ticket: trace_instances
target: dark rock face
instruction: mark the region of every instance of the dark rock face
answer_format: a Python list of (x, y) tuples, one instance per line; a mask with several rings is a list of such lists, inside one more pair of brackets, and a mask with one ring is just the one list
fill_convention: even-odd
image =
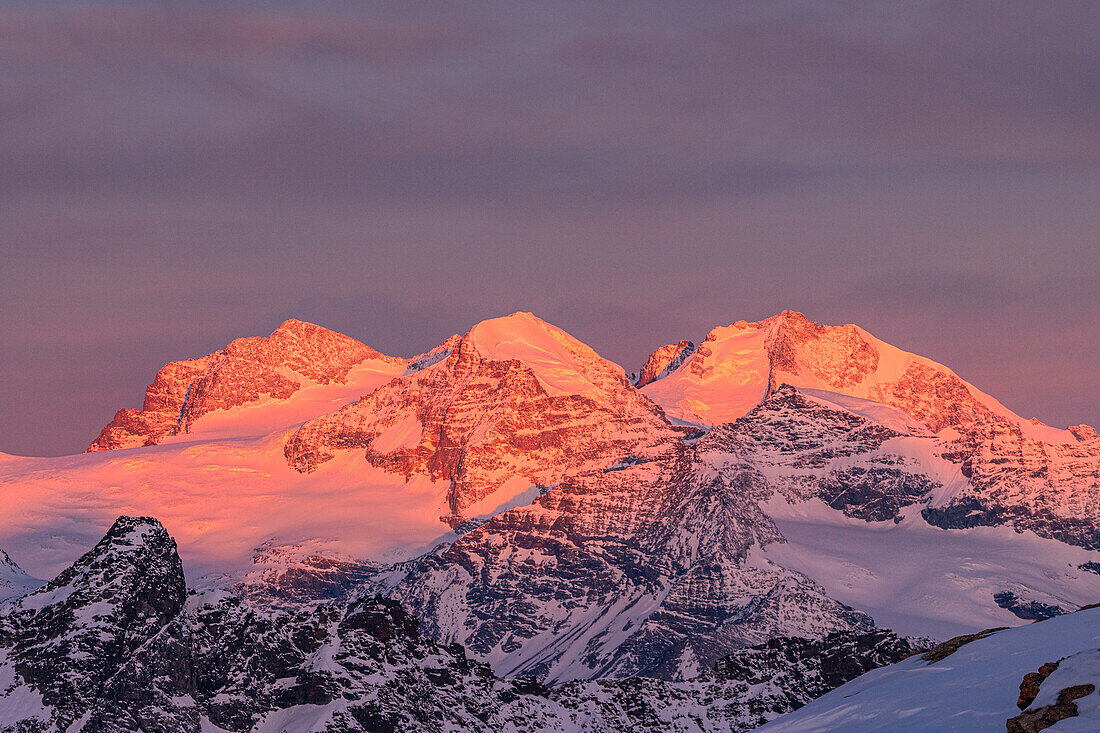
[(832, 472), (820, 484), (819, 496), (830, 506), (843, 511), (846, 515), (869, 521), (901, 521), (900, 508), (917, 503), (928, 498), (932, 490), (939, 484), (922, 474), (905, 472), (892, 467), (853, 467)]
[(329, 707), (317, 720), (328, 718), (327, 731), (391, 730), (442, 730), (447, 727), (483, 730), (499, 700), (497, 688), (509, 686), (493, 677), (486, 666), (469, 661), (459, 648), (440, 648), (417, 633), (417, 622), (395, 603), (375, 596), (342, 606), (326, 605), (295, 613), (258, 614), (231, 598), (203, 605), (169, 625), (162, 634), (132, 657), (112, 682), (111, 697), (126, 704), (101, 706), (92, 719), (119, 724), (122, 730), (150, 729), (163, 724), (187, 726), (200, 715), (226, 730), (247, 731), (269, 716), (297, 706)]
[(570, 683), (554, 690), (550, 698), (569, 709), (586, 710), (590, 731), (660, 731), (673, 730), (748, 731), (795, 709), (867, 671), (902, 660), (913, 652), (908, 642), (883, 629), (868, 633), (846, 632), (830, 634), (823, 639), (779, 638), (739, 650), (724, 658), (693, 681), (673, 682), (649, 678), (635, 678)]
[(778, 687), (798, 692), (803, 701), (814, 698), (873, 669), (902, 660), (916, 651), (909, 642), (886, 630), (878, 629), (867, 633), (835, 632), (819, 640), (795, 638), (777, 638), (760, 645), (735, 652), (717, 663), (703, 678), (720, 681), (739, 680), (759, 685), (768, 679), (762, 672), (766, 670), (784, 669), (788, 679)]
[(1048, 619), (1069, 611), (1058, 606), (1033, 601), (1026, 601), (1020, 598), (1014, 593), (1009, 591), (994, 593), (994, 600), (997, 605), (1009, 611), (1021, 619), (1035, 621)]
[(147, 390), (142, 410), (121, 409), (86, 450), (96, 451), (156, 444), (166, 436), (187, 432), (195, 420), (211, 411), (241, 406), (265, 396), (286, 399), (302, 388), (301, 381), (285, 375), (288, 371), (317, 383), (344, 382), (352, 367), (370, 358), (397, 363), (401, 360), (386, 356), (345, 335), (303, 321), (287, 320), (268, 337), (252, 337), (236, 339), (220, 351), (197, 359), (171, 363), (162, 368)]
[(185, 595), (184, 575), (174, 542), (155, 518), (121, 517), (93, 549), (38, 591), (16, 601), (0, 615), (0, 646), (6, 649), (6, 661), (22, 679), (40, 693), (45, 704), (55, 708), (55, 721), (63, 729), (104, 694), (105, 685), (123, 661), (157, 634), (182, 608)]
[[(553, 680), (642, 674), (675, 680), (689, 677), (731, 651), (777, 636), (822, 636), (832, 631), (870, 629), (867, 617), (832, 600), (808, 578), (768, 563), (746, 563), (750, 548), (784, 540), (759, 506), (778, 489), (802, 500), (820, 494), (860, 517), (894, 519), (899, 507), (924, 497), (935, 484), (897, 457), (879, 451), (896, 433), (847, 411), (828, 409), (784, 385), (742, 420), (715, 429), (692, 447), (680, 445), (649, 462), (571, 478), (546, 492), (531, 505), (490, 519), (423, 563), (393, 591), (424, 622), (426, 632), (445, 643), (463, 643), (502, 674), (525, 673)], [(839, 492), (840, 477), (858, 490)], [(783, 475), (778, 485), (763, 476)]]
[(456, 730), (528, 733), (550, 730), (610, 730), (665, 731), (670, 724), (711, 732), (745, 730), (798, 706), (866, 670), (901, 658), (910, 652), (908, 644), (887, 631), (833, 634), (822, 640), (786, 639), (742, 649), (694, 681), (674, 683), (642, 678), (574, 684), (552, 691), (532, 679), (503, 680), (494, 676), (487, 665), (469, 660), (460, 646), (442, 646), (419, 634), (419, 623), (396, 602), (377, 596), (289, 611), (258, 612), (229, 594), (187, 595), (173, 541), (154, 519), (121, 517), (97, 546), (41, 590), (0, 611), (0, 669), (12, 683), (0, 693), (33, 702), (0, 721), (0, 730), (23, 733), (67, 730), (76, 733), (199, 732), (213, 726), (242, 733), (261, 726), (277, 730), (439, 732)]

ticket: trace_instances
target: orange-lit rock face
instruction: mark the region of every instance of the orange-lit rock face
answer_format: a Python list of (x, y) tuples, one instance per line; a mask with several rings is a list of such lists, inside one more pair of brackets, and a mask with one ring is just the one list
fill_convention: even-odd
[(156, 444), (166, 436), (187, 432), (196, 419), (215, 410), (237, 407), (267, 396), (277, 399), (287, 399), (297, 392), (305, 381), (321, 384), (344, 381), (352, 367), (368, 359), (399, 362), (345, 335), (302, 321), (288, 320), (267, 337), (238, 338), (222, 350), (198, 359), (170, 363), (162, 368), (146, 391), (143, 409), (121, 409), (87, 449), (93, 451)]
[(650, 355), (640, 371), (636, 384), (639, 389), (659, 378), (664, 373), (675, 369), (695, 352), (695, 346), (691, 341), (684, 339), (675, 344), (670, 344), (663, 346), (656, 350)]
[(912, 363), (899, 379), (890, 383), (876, 386), (873, 391), (874, 399), (900, 408), (935, 432), (951, 427), (964, 427), (994, 420), (996, 416), (990, 408), (980, 402), (970, 391), (965, 383), (956, 376), (945, 371), (935, 369), (923, 363)]
[(417, 372), (396, 379), (356, 403), (302, 425), (287, 442), (284, 450), (289, 464), (300, 472), (311, 472), (341, 450), (359, 449), (370, 464), (411, 478), (415, 473), (450, 483), (447, 500), (451, 515), (443, 519), (453, 524), (463, 520), (469, 507), (498, 490), (505, 482), (521, 480), (527, 484), (551, 485), (569, 474), (602, 468), (635, 455), (648, 455), (667, 447), (680, 434), (667, 423), (660, 411), (600, 359), (587, 362), (584, 376), (595, 388), (590, 394), (564, 393), (544, 385), (534, 369), (518, 359), (491, 359), (470, 336), (458, 341), (446, 359)]
[[(839, 390), (861, 383), (878, 368), (879, 353), (863, 336), (857, 327), (851, 325), (825, 326), (809, 320), (803, 314), (785, 310), (778, 318), (778, 324), (768, 342), (768, 350), (774, 372), (784, 372), (791, 375), (811, 374), (823, 383)], [(761, 322), (758, 327), (768, 322)]]

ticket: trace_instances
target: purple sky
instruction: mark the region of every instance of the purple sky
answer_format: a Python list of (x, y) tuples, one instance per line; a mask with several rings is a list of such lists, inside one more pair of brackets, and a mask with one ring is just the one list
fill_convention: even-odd
[(139, 406), (145, 386), (164, 362), (211, 352), (237, 336), (265, 334), (290, 315), (340, 330), (390, 354), (415, 354), (487, 317), (531, 309), (633, 371), (653, 347), (682, 338), (700, 339), (711, 327), (793, 308), (825, 323), (856, 322), (891, 343), (945, 363), (1020, 413), (1059, 425), (1100, 422), (1100, 19), (1094, 2), (479, 3), (44, 3), (3, 0), (0, 17), (0, 452), (42, 455), (80, 451), (121, 406)]

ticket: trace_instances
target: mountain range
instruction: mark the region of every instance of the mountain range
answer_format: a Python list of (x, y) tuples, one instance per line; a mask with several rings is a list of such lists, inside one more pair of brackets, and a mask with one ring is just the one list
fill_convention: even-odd
[[(526, 312), (482, 322), (419, 356), (398, 359), (315, 324), (288, 320), (267, 337), (241, 338), (216, 353), (164, 366), (147, 389), (142, 409), (121, 409), (81, 455), (51, 458), (0, 457), (0, 544), (28, 569), (0, 554), (0, 715), (0, 730), (540, 730), (748, 730), (919, 649), (985, 629), (1092, 616), (1075, 610), (1100, 599), (1100, 434), (1085, 424), (1061, 429), (1020, 417), (940, 364), (886, 344), (855, 325), (825, 326), (786, 310), (766, 321), (737, 323), (655, 349), (635, 378), (562, 330)], [(1070, 635), (1087, 652), (1083, 624)], [(837, 691), (803, 709), (819, 710)], [(889, 706), (889, 689), (874, 704)]]

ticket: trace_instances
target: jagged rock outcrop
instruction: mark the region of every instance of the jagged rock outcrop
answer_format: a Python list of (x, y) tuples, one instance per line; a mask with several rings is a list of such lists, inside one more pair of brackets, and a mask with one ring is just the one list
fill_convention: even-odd
[(1009, 611), (1021, 619), (1033, 621), (1045, 620), (1067, 612), (1072, 609), (1065, 609), (1059, 606), (1035, 600), (1022, 599), (1015, 593), (1011, 591), (1003, 591), (994, 594), (994, 600), (997, 605)]
[(183, 608), (185, 589), (183, 570), (173, 541), (157, 520), (145, 517), (120, 517), (96, 546), (42, 588), (11, 603), (0, 612), (0, 653), (5, 671), (0, 678), (14, 680), (2, 694), (36, 700), (43, 713), (39, 720), (64, 730), (103, 697), (106, 686), (120, 664), (153, 638)]
[(402, 361), (385, 355), (352, 338), (310, 323), (291, 319), (280, 325), (270, 336), (239, 338), (218, 352), (196, 359), (170, 363), (162, 368), (147, 389), (142, 409), (121, 409), (86, 450), (95, 451), (155, 444), (167, 436), (188, 432), (191, 424), (208, 412), (242, 406), (266, 396), (287, 400), (307, 382), (325, 384), (344, 381), (352, 367), (369, 359), (398, 363)]
[(677, 682), (646, 678), (573, 682), (552, 691), (551, 698), (567, 710), (571, 721), (581, 731), (703, 731), (724, 732), (749, 730), (791, 711), (870, 670), (902, 660), (913, 652), (909, 643), (888, 631), (878, 630), (866, 633), (837, 632), (815, 641), (798, 638), (778, 638), (731, 653), (691, 681)]
[(967, 433), (944, 443), (943, 455), (959, 462), (962, 473), (968, 478), (968, 486), (943, 506), (929, 508), (924, 515), (930, 523), (945, 528), (1007, 525), (1089, 549), (1100, 549), (1100, 439), (1069, 443), (1050, 443), (1028, 437), (1019, 426), (999, 419), (972, 427)]
[(121, 517), (97, 546), (39, 591), (0, 612), (0, 730), (79, 733), (176, 732), (277, 730), (350, 731), (510, 731), (517, 733), (544, 731), (741, 731), (793, 708), (858, 674), (907, 655), (909, 645), (889, 632), (834, 634), (818, 642), (789, 638), (742, 650), (691, 682), (677, 683), (640, 679), (574, 684), (553, 691), (530, 679), (503, 680), (494, 676), (487, 665), (469, 660), (460, 646), (440, 646), (418, 633), (418, 622), (394, 601), (375, 596), (262, 614), (228, 594), (186, 595), (175, 544), (155, 519)]
[[(750, 549), (784, 539), (760, 507), (777, 489), (746, 449), (738, 456), (732, 443), (773, 434), (784, 410), (812, 409), (809, 402), (787, 387), (776, 394), (741, 426), (706, 437), (691, 448), (681, 445), (647, 463), (568, 479), (525, 507), (494, 517), (437, 554), (428, 556), (393, 593), (424, 620), (426, 631), (439, 640), (462, 643), (502, 674), (533, 674), (552, 680), (642, 674), (674, 679), (689, 677), (732, 650), (778, 635), (820, 636), (832, 631), (870, 628), (870, 619), (832, 600), (808, 578), (763, 561), (749, 561)], [(859, 416), (820, 409), (842, 423), (831, 437), (821, 421), (802, 426), (805, 442), (794, 455), (797, 465), (813, 465), (820, 481), (833, 461), (852, 466), (851, 455), (879, 447), (890, 436)], [(862, 512), (885, 505), (881, 492), (858, 506)], [(784, 447), (780, 434), (775, 454), (792, 458), (793, 445)], [(928, 490), (918, 479), (898, 478), (896, 484)], [(795, 489), (813, 491), (816, 485), (809, 479)], [(863, 439), (853, 439), (851, 433), (861, 430)], [(893, 497), (889, 483), (880, 490)]]
[(424, 368), (398, 378), (355, 403), (302, 425), (285, 444), (286, 460), (298, 471), (311, 472), (344, 450), (360, 450), (370, 464), (404, 476), (422, 475), (447, 484), (448, 514), (441, 518), (453, 526), (468, 518), (468, 509), (510, 482), (526, 486), (555, 484), (565, 476), (604, 468), (635, 456), (649, 457), (665, 449), (684, 433), (670, 426), (660, 410), (633, 388), (619, 369), (570, 336), (526, 313), (480, 324), (462, 338), (450, 341), (450, 349), (439, 348)]
[(919, 441), (930, 441), (929, 435), (903, 433), (861, 415), (827, 404), (784, 384), (777, 387), (766, 400), (737, 421), (717, 427), (696, 445), (696, 454), (714, 470), (723, 473), (738, 472), (748, 465), (768, 476), (772, 486), (793, 502), (817, 498), (850, 516), (870, 521), (900, 520), (900, 509), (927, 500), (939, 484), (916, 462), (884, 447), (891, 441), (904, 437)]
[(696, 351), (695, 344), (689, 340), (685, 339), (673, 344), (669, 344), (661, 347), (650, 354), (638, 375), (635, 385), (639, 389), (675, 370)]
[(1051, 673), (1057, 669), (1060, 661), (1048, 662), (1041, 665), (1036, 672), (1030, 672), (1026, 674), (1020, 684), (1020, 694), (1017, 703), (1017, 707), (1022, 710), (1026, 710), (1038, 695), (1042, 683)]
[(1094, 730), (1100, 719), (1100, 701), (1093, 699), (1100, 684), (1100, 650), (1090, 649), (1040, 666), (1037, 672), (1027, 673), (1020, 685), (1020, 698), (1017, 704), (1022, 710), (1020, 714), (1006, 720), (1007, 733), (1035, 733), (1051, 727), (1063, 720), (1077, 717), (1081, 714), (1080, 703), (1088, 703), (1087, 719), (1076, 730)]

